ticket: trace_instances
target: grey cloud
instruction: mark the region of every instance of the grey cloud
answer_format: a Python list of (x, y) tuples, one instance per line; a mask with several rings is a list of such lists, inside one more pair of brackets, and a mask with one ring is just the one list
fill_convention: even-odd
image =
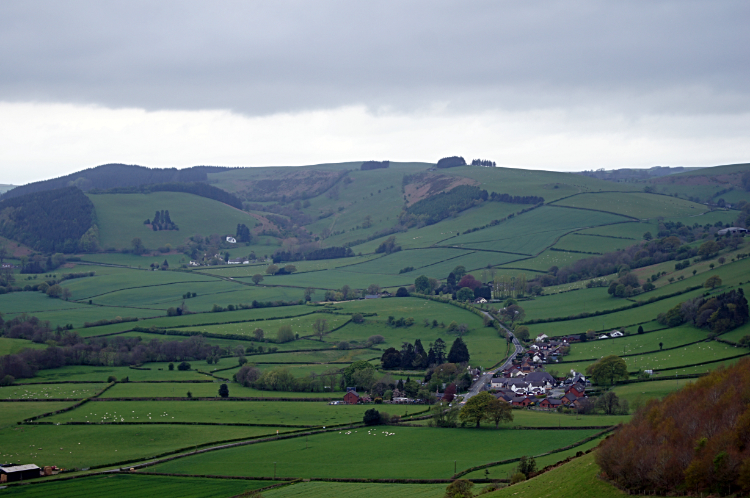
[(750, 71), (749, 2), (664, 1), (620, 2), (351, 2), (272, 1), (268, 2), (0, 2), (0, 100), (90, 103), (113, 107), (138, 107), (148, 109), (228, 109), (250, 115), (355, 105), (410, 111), (441, 102), (454, 112), (472, 112), (483, 109), (527, 110), (537, 108), (605, 107), (624, 114), (659, 112), (733, 113), (750, 111), (750, 94), (746, 84)]

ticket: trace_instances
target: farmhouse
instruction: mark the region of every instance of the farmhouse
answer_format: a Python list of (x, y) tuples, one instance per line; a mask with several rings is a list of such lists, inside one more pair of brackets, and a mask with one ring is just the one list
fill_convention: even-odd
[(348, 391), (344, 396), (344, 402), (347, 404), (353, 405), (358, 403), (360, 401), (360, 397), (358, 393), (352, 390), (353, 391)]
[(544, 340), (549, 338), (549, 336), (545, 334), (540, 334), (540, 335), (536, 337), (535, 342), (543, 342)]
[(610, 333), (610, 337), (614, 338), (619, 337), (623, 337), (624, 335), (621, 331), (615, 330)]
[(563, 404), (561, 400), (557, 399), (546, 398), (539, 403), (540, 408), (541, 408), (549, 410), (557, 409), (559, 407)]
[(236, 239), (234, 237), (228, 236), (226, 238), (227, 243), (235, 244), (236, 243)]
[(0, 483), (20, 481), (40, 477), (41, 475), (41, 470), (37, 465), (31, 464), (26, 465), (8, 466), (0, 466)]

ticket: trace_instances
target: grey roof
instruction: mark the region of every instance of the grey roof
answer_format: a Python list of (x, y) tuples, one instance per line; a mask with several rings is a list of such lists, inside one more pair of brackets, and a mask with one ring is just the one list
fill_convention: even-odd
[(549, 373), (541, 371), (536, 371), (528, 374), (525, 378), (528, 382), (547, 382), (553, 384), (555, 383), (555, 380)]
[(34, 464), (25, 464), (27, 465), (10, 466), (0, 467), (0, 471), (7, 473), (18, 472), (32, 470), (41, 470), (38, 466)]

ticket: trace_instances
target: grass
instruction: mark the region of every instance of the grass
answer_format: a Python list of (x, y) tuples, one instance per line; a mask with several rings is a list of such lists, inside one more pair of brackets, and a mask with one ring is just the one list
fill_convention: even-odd
[[(277, 427), (186, 426), (166, 425), (109, 425), (53, 426), (16, 425), (0, 429), (0, 439), (3, 443), (0, 449), (0, 460), (5, 461), (34, 463), (40, 466), (53, 465), (67, 469), (91, 467), (97, 465), (109, 465), (127, 460), (148, 458), (167, 452), (223, 440), (248, 438), (276, 433)], [(53, 403), (39, 402), (45, 406)], [(23, 405), (33, 403), (13, 403)]]
[(585, 193), (556, 202), (555, 205), (566, 206), (605, 211), (629, 216), (640, 219), (655, 218), (660, 216), (666, 218), (697, 215), (708, 210), (706, 206), (681, 199), (662, 195), (643, 193)]
[(594, 460), (593, 452), (531, 479), (486, 495), (487, 498), (502, 498), (506, 497), (523, 498), (546, 496), (574, 496), (578, 498), (605, 498), (626, 496), (623, 492), (611, 485), (597, 478), (600, 471)]
[(445, 493), (446, 484), (405, 484), (361, 483), (314, 482), (303, 482), (262, 492), (265, 498), (315, 498), (323, 496), (344, 496), (352, 498), (378, 497), (387, 498), (442, 498)]
[(636, 241), (629, 239), (621, 239), (604, 237), (593, 235), (587, 235), (576, 232), (572, 234), (564, 236), (554, 247), (558, 249), (586, 252), (605, 253), (620, 250), (634, 244)]
[(571, 444), (595, 433), (589, 430), (563, 431), (532, 431), (416, 428), (404, 427), (375, 427), (370, 430), (366, 428), (315, 435), (308, 438), (296, 438), (228, 449), (180, 459), (153, 466), (153, 471), (175, 473), (219, 473), (230, 475), (272, 476), (276, 462), (278, 476), (311, 477), (403, 478), (449, 478), (454, 472), (454, 463), (459, 469), (501, 459), (517, 457), (530, 453), (535, 454)]
[[(148, 194), (110, 194), (88, 195), (95, 207), (100, 231), (100, 243), (102, 247), (131, 248), (131, 242), (134, 237), (141, 238), (145, 247), (154, 249), (169, 244), (175, 247), (183, 243), (184, 239), (196, 234), (207, 236), (214, 234), (222, 235), (235, 235), (237, 224), (242, 223), (252, 228), (255, 224), (255, 219), (248, 214), (216, 201), (190, 194), (173, 192), (155, 192)], [(171, 218), (181, 229), (177, 231), (153, 231), (143, 224), (144, 220), (152, 218), (156, 210), (169, 210)]]
[(0, 337), (0, 356), (14, 354), (24, 349), (42, 349), (48, 346), (45, 344), (38, 344), (29, 340)]
[(659, 380), (626, 384), (614, 387), (612, 390), (622, 399), (626, 399), (629, 403), (632, 409), (633, 405), (643, 404), (653, 398), (662, 398), (684, 387), (690, 383), (695, 382), (695, 379), (674, 379), (670, 380)]
[(614, 309), (626, 306), (633, 303), (620, 299), (615, 299), (608, 294), (606, 288), (585, 288), (576, 291), (547, 295), (537, 296), (530, 300), (522, 302), (521, 305), (526, 312), (527, 319), (534, 319), (564, 317), (594, 310), (601, 310)]
[(92, 396), (99, 392), (106, 387), (106, 384), (38, 384), (36, 385), (17, 385), (4, 387), (0, 387), (0, 399), (34, 399), (38, 400), (53, 399), (81, 399)]
[(123, 498), (151, 498), (155, 496), (167, 496), (219, 498), (236, 495), (275, 484), (274, 481), (245, 481), (143, 475), (123, 473), (89, 477), (66, 481), (37, 483), (29, 486), (14, 486), (4, 490), (3, 496), (34, 497), (54, 496), (60, 498), (116, 496)]
[(670, 348), (706, 339), (708, 334), (704, 331), (688, 324), (682, 326), (639, 335), (630, 330), (632, 335), (616, 339), (596, 340), (572, 344), (570, 354), (565, 357), (565, 362), (580, 359), (598, 358), (610, 355), (636, 354), (661, 350), (658, 343), (662, 343), (664, 348)]
[(255, 328), (262, 328), (265, 332), (266, 336), (271, 339), (275, 338), (277, 332), (280, 327), (288, 325), (292, 327), (293, 332), (302, 336), (307, 336), (313, 333), (313, 324), (317, 319), (322, 319), (326, 320), (330, 330), (342, 325), (351, 318), (348, 316), (317, 313), (292, 318), (275, 320), (266, 320), (262, 322), (252, 322), (206, 326), (200, 327), (198, 330), (214, 334), (234, 334), (251, 337)]
[(71, 406), (73, 402), (14, 402), (0, 401), (0, 430), (5, 428), (30, 417), (62, 409)]
[[(629, 372), (648, 369), (670, 369), (684, 365), (690, 365), (717, 360), (749, 352), (744, 348), (738, 348), (713, 341), (704, 342), (669, 351), (665, 351), (624, 358)], [(571, 362), (558, 365), (566, 370), (572, 369), (578, 372), (583, 372), (592, 362)], [(709, 365), (712, 370), (719, 365), (717, 364)], [(680, 371), (671, 371), (672, 374), (684, 372)]]
[[(194, 397), (218, 397), (218, 390), (221, 382), (217, 381), (213, 383), (119, 383), (107, 391), (102, 397), (107, 398), (138, 397), (152, 397), (156, 398), (163, 397), (186, 397), (189, 390)], [(277, 398), (282, 397), (309, 398), (334, 397), (338, 399), (344, 396), (342, 392), (327, 393), (323, 392), (302, 392), (264, 391), (252, 388), (247, 388), (235, 383), (228, 384), (230, 397), (266, 397)]]
[[(598, 438), (571, 449), (549, 455), (537, 457), (535, 459), (537, 465), (537, 469), (542, 469), (547, 466), (556, 464), (569, 457), (574, 457), (580, 451), (586, 451), (592, 448), (596, 448), (604, 438)], [(475, 471), (461, 477), (467, 479), (510, 479), (519, 464), (515, 462), (486, 468), (487, 474), (484, 469)]]
[[(578, 427), (601, 426), (612, 426), (622, 422), (626, 422), (630, 420), (630, 415), (576, 415), (524, 409), (520, 410), (513, 409), (514, 420), (512, 422), (500, 425), (500, 427), (512, 428), (517, 427)], [(485, 426), (494, 428), (494, 422), (486, 422)]]
[(91, 402), (69, 412), (46, 418), (45, 421), (56, 422), (76, 421), (81, 422), (115, 422), (119, 421), (148, 423), (153, 422), (236, 423), (317, 426), (354, 422), (361, 422), (366, 406), (329, 405), (325, 402), (293, 402), (235, 401), (113, 401)]
[(127, 377), (132, 381), (163, 380), (206, 380), (212, 378), (194, 370), (182, 371), (177, 370), (169, 371), (167, 362), (162, 363), (149, 363), (142, 366), (151, 370), (132, 369), (127, 367), (91, 366), (82, 365), (66, 366), (49, 370), (40, 370), (34, 378), (25, 380), (26, 382), (43, 383), (62, 381), (89, 381), (102, 382), (107, 380), (109, 376), (115, 376), (118, 380)]

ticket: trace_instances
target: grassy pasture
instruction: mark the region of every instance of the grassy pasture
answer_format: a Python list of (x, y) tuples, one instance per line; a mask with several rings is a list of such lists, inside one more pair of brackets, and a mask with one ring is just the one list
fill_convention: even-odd
[(40, 400), (51, 399), (81, 399), (92, 396), (96, 394), (106, 387), (106, 384), (39, 384), (35, 385), (16, 385), (0, 387), (0, 399), (35, 399)]
[[(133, 237), (141, 238), (145, 247), (154, 249), (170, 243), (174, 248), (183, 243), (184, 239), (195, 234), (209, 235), (218, 234), (222, 236), (235, 234), (237, 224), (242, 223), (251, 228), (255, 226), (255, 219), (248, 214), (217, 201), (190, 194), (174, 192), (156, 192), (148, 194), (101, 194), (88, 196), (94, 204), (100, 229), (100, 242), (103, 247), (130, 248)], [(143, 224), (144, 220), (152, 218), (156, 210), (169, 209), (171, 219), (180, 227), (179, 231), (153, 231)]]
[(664, 348), (670, 348), (706, 339), (708, 335), (706, 331), (694, 327), (689, 324), (681, 326), (640, 335), (636, 334), (631, 330), (632, 335), (620, 338), (601, 340), (601, 339), (572, 344), (570, 354), (566, 357), (566, 361), (575, 361), (579, 359), (597, 358), (609, 355), (636, 354), (659, 350), (659, 343), (663, 343)]
[[(292, 264), (297, 268), (297, 273), (326, 270), (363, 263), (382, 257), (382, 255), (369, 254), (362, 256), (354, 256), (346, 258), (306, 261), (286, 262), (281, 264), (281, 266)], [(201, 273), (223, 277), (251, 277), (258, 273), (266, 277), (265, 269), (273, 262), (270, 261), (251, 265), (231, 265), (218, 267), (202, 268), (193, 272), (199, 271)]]
[(294, 333), (304, 337), (313, 333), (312, 324), (319, 319), (323, 319), (327, 321), (330, 330), (345, 323), (351, 317), (343, 315), (338, 315), (319, 313), (306, 315), (292, 318), (275, 320), (270, 319), (259, 322), (251, 322), (230, 324), (203, 326), (198, 329), (202, 331), (217, 334), (237, 334), (252, 337), (253, 332), (256, 328), (260, 328), (264, 330), (267, 337), (272, 339), (276, 337), (276, 333), (280, 327), (287, 325), (291, 326)]
[(140, 287), (110, 292), (92, 299), (95, 304), (114, 306), (129, 306), (167, 309), (171, 303), (184, 301), (182, 297), (186, 292), (195, 292), (198, 296), (185, 301), (189, 308), (199, 302), (224, 299), (224, 295), (235, 292), (241, 288), (238, 284), (217, 279), (211, 281), (182, 283), (184, 282), (164, 285)]
[(315, 426), (354, 422), (361, 422), (366, 406), (330, 405), (325, 402), (276, 402), (254, 401), (102, 401), (88, 403), (72, 411), (46, 418), (45, 421), (56, 422), (85, 421), (98, 422), (173, 422), (269, 424)]
[[(553, 465), (569, 457), (575, 456), (578, 451), (586, 451), (599, 445), (604, 438), (598, 438), (571, 449), (549, 455), (543, 456), (536, 458), (537, 469), (541, 469), (549, 465)], [(518, 466), (518, 462), (505, 464), (488, 468), (488, 473), (485, 474), (485, 469), (474, 471), (462, 477), (466, 479), (481, 479), (485, 478), (494, 479), (510, 479)], [(481, 487), (480, 484), (475, 487)]]
[[(83, 327), (84, 323), (91, 321), (91, 322), (103, 319), (110, 320), (120, 317), (129, 317), (148, 318), (165, 313), (161, 310), (108, 306), (101, 306), (80, 304), (75, 308), (30, 313), (41, 320), (45, 320), (49, 321), (52, 327), (60, 326), (71, 324), (75, 327)], [(14, 316), (22, 313), (7, 313), (6, 319), (14, 318)], [(133, 321), (128, 329), (135, 325)]]
[[(298, 288), (297, 294), (301, 300), (304, 288), (311, 287), (317, 289), (341, 289), (344, 285), (348, 285), (352, 288), (362, 289), (374, 283), (384, 287), (407, 285), (413, 284), (414, 277), (399, 275), (362, 273), (351, 271), (350, 267), (344, 267), (330, 270), (284, 275), (267, 276), (260, 287), (268, 285), (273, 286), (285, 286)], [(314, 300), (323, 299), (323, 293), (319, 292), (313, 295)], [(242, 279), (247, 283), (250, 279)]]
[[(513, 409), (514, 420), (512, 422), (500, 424), (500, 428), (531, 427), (579, 427), (602, 426), (613, 426), (630, 420), (630, 415), (578, 415), (523, 409)], [(489, 422), (485, 421), (482, 426), (494, 429), (494, 422)]]
[[(596, 432), (590, 430), (558, 431), (446, 429), (399, 427), (377, 427), (370, 430), (366, 428), (315, 435), (308, 438), (296, 438), (227, 449), (207, 454), (187, 457), (151, 467), (156, 472), (183, 473), (220, 473), (234, 475), (272, 476), (276, 462), (278, 476), (311, 477), (410, 478), (448, 478), (454, 473), (454, 460), (459, 469), (501, 459), (517, 457), (526, 454), (535, 454), (571, 444)], [(365, 444), (368, 451), (361, 451)]]
[(35, 314), (41, 312), (79, 309), (83, 307), (81, 304), (61, 299), (52, 298), (40, 292), (14, 292), (0, 295), (0, 309), (4, 315), (9, 315), (23, 313)]
[(613, 486), (597, 478), (600, 471), (594, 460), (594, 454), (592, 453), (576, 459), (564, 465), (531, 479), (488, 494), (486, 498), (558, 496), (562, 493), (566, 496), (573, 496), (577, 498), (612, 498), (626, 496), (626, 494)]
[(616, 386), (612, 390), (622, 399), (626, 399), (631, 405), (635, 402), (640, 402), (644, 404), (650, 399), (655, 398), (662, 398), (684, 387), (688, 384), (696, 381), (696, 379), (667, 379), (665, 380), (658, 380), (645, 382), (641, 382)]
[(42, 349), (48, 346), (45, 344), (38, 344), (29, 340), (19, 339), (13, 339), (2, 337), (0, 340), (0, 356), (14, 354), (24, 349)]
[(502, 270), (505, 268), (519, 268), (530, 271), (529, 277), (533, 276), (533, 272), (547, 272), (553, 266), (558, 266), (560, 269), (588, 256), (582, 254), (558, 251), (554, 251), (547, 249), (535, 257), (516, 261), (509, 263), (497, 269)]
[(563, 317), (589, 311), (593, 309), (598, 310), (614, 309), (631, 304), (624, 300), (612, 298), (607, 292), (607, 288), (585, 288), (576, 291), (547, 295), (537, 296), (532, 300), (524, 301), (520, 304), (525, 310), (528, 319), (533, 319)]
[[(14, 428), (5, 429), (10, 426), (15, 426), (16, 423), (30, 417), (41, 414), (62, 409), (71, 406), (73, 402), (48, 402), (44, 401), (34, 402), (14, 402), (0, 401), (0, 430), (5, 432)], [(0, 448), (0, 452), (5, 456), (4, 445)], [(0, 438), (5, 444), (5, 438)]]
[[(138, 255), (130, 253), (123, 254), (118, 252), (91, 254), (84, 254), (80, 255), (83, 262), (89, 262), (110, 265), (121, 265), (136, 268), (147, 268), (153, 263), (162, 264), (164, 260), (167, 260), (170, 268), (177, 268), (189, 262), (189, 257), (182, 253), (177, 253), (173, 251), (169, 253), (162, 253), (158, 252), (154, 254)], [(94, 269), (98, 274), (104, 274), (108, 270), (117, 270), (117, 268), (110, 268), (103, 266), (99, 266)], [(83, 271), (91, 268), (91, 265), (82, 265), (78, 264), (73, 271)]]
[(142, 368), (150, 368), (151, 370), (132, 369), (127, 367), (91, 366), (82, 365), (66, 366), (50, 370), (40, 370), (34, 378), (25, 380), (26, 382), (43, 383), (62, 381), (90, 381), (101, 382), (106, 381), (109, 376), (115, 376), (118, 380), (127, 377), (132, 381), (161, 380), (210, 380), (211, 377), (199, 373), (194, 370), (182, 371), (177, 370), (176, 365), (173, 371), (168, 371), (168, 363), (147, 363)]
[(641, 241), (644, 233), (650, 231), (654, 236), (658, 231), (658, 227), (656, 223), (641, 221), (639, 222), (629, 222), (586, 229), (576, 232), (582, 235), (588, 235), (624, 238), (623, 242), (631, 244)]
[(740, 339), (746, 335), (750, 335), (750, 322), (729, 332), (721, 335), (721, 339), (735, 342), (739, 342)]
[(421, 275), (442, 279), (447, 277), (450, 272), (457, 266), (462, 265), (470, 272), (479, 277), (483, 269), (487, 268), (488, 265), (495, 266), (506, 264), (511, 261), (516, 261), (523, 257), (517, 255), (488, 251), (466, 251), (465, 255), (446, 261), (441, 262), (403, 274), (404, 276), (412, 279), (412, 281)]
[(447, 241), (442, 245), (512, 252), (522, 254), (535, 255), (556, 242), (558, 238), (573, 230), (589, 227), (625, 221), (623, 217), (612, 214), (592, 211), (574, 210), (551, 206), (544, 206), (513, 218), (496, 226), (475, 232), (458, 236)]
[[(749, 352), (744, 348), (738, 348), (712, 341), (696, 344), (673, 350), (659, 352), (624, 358), (629, 371), (634, 371), (646, 369), (670, 369), (684, 365), (690, 365), (717, 360)], [(567, 370), (572, 369), (582, 373), (591, 362), (571, 362), (557, 365)], [(717, 368), (719, 363), (707, 365), (710, 370)], [(671, 372), (683, 374), (682, 370)]]
[(168, 271), (153, 271), (130, 269), (118, 269), (118, 272), (105, 275), (99, 275), (89, 278), (75, 279), (65, 282), (64, 286), (70, 289), (75, 300), (86, 300), (99, 297), (112, 292), (121, 292), (126, 289), (147, 289), (151, 287), (161, 288), (171, 285), (180, 285), (185, 286), (183, 292), (187, 291), (191, 285), (207, 282), (216, 282), (215, 278), (188, 272)]
[[(148, 458), (166, 452), (217, 441), (275, 434), (277, 427), (254, 427), (167, 425), (109, 425), (51, 426), (17, 425), (0, 429), (0, 437), (3, 443), (0, 447), (0, 455), (3, 461), (25, 461), (39, 465), (56, 465), (63, 468), (82, 468), (98, 465), (105, 465), (127, 460)], [(33, 415), (64, 407), (53, 408), (50, 402), (34, 403), (12, 403), (16, 405), (42, 404), (47, 408), (28, 415)], [(280, 433), (286, 429), (281, 426)]]
[[(217, 380), (213, 383), (118, 383), (104, 394), (102, 398), (139, 397), (153, 397), (157, 398), (180, 397), (186, 397), (189, 390), (194, 397), (218, 397), (218, 389), (222, 382)], [(247, 388), (235, 383), (228, 383), (230, 397), (267, 397), (322, 398), (329, 397), (342, 398), (343, 392), (328, 393), (323, 392), (319, 393), (301, 392), (262, 391), (254, 388)], [(223, 371), (217, 374), (222, 375)]]
[[(324, 364), (314, 363), (295, 365), (288, 365), (272, 363), (265, 363), (259, 362), (253, 364), (262, 371), (273, 369), (285, 368), (296, 377), (304, 377), (312, 373), (319, 375), (332, 370), (337, 370), (348, 366), (344, 364)], [(238, 367), (228, 370), (216, 373), (217, 376), (231, 379), (234, 374), (240, 369)], [(278, 396), (295, 397), (296, 393), (285, 392), (284, 394), (274, 395), (269, 394), (269, 396), (278, 397)], [(254, 360), (263, 360), (259, 356), (247, 357), (250, 362)], [(321, 397), (328, 397), (322, 394)], [(377, 362), (372, 362), (375, 366)]]
[(608, 193), (584, 193), (556, 202), (556, 205), (598, 210), (616, 213), (641, 219), (655, 218), (659, 216), (666, 218), (680, 217), (697, 215), (709, 209), (705, 206), (682, 199), (661, 195), (631, 192), (627, 193)]
[(223, 498), (237, 495), (274, 484), (274, 481), (247, 481), (140, 475), (123, 474), (89, 477), (67, 481), (38, 483), (30, 486), (11, 487), (5, 490), (3, 496), (33, 497), (52, 496), (63, 498), (117, 496), (123, 498), (151, 498), (156, 495), (204, 498)]
[(390, 254), (380, 258), (348, 267), (347, 270), (351, 272), (378, 274), (376, 273), (393, 274), (398, 275), (401, 269), (411, 266), (418, 270), (445, 261), (449, 261), (472, 253), (468, 251), (446, 248), (427, 248), (429, 249), (410, 250), (406, 250)]
[(407, 484), (363, 483), (321, 482), (302, 482), (292, 485), (278, 488), (263, 492), (263, 496), (267, 498), (315, 498), (323, 496), (346, 496), (352, 498), (379, 497), (386, 498), (442, 498), (445, 493), (446, 484)]
[(564, 236), (554, 247), (558, 249), (586, 252), (604, 253), (611, 252), (626, 248), (637, 241), (629, 239), (621, 239), (591, 235), (584, 235), (577, 232)]

